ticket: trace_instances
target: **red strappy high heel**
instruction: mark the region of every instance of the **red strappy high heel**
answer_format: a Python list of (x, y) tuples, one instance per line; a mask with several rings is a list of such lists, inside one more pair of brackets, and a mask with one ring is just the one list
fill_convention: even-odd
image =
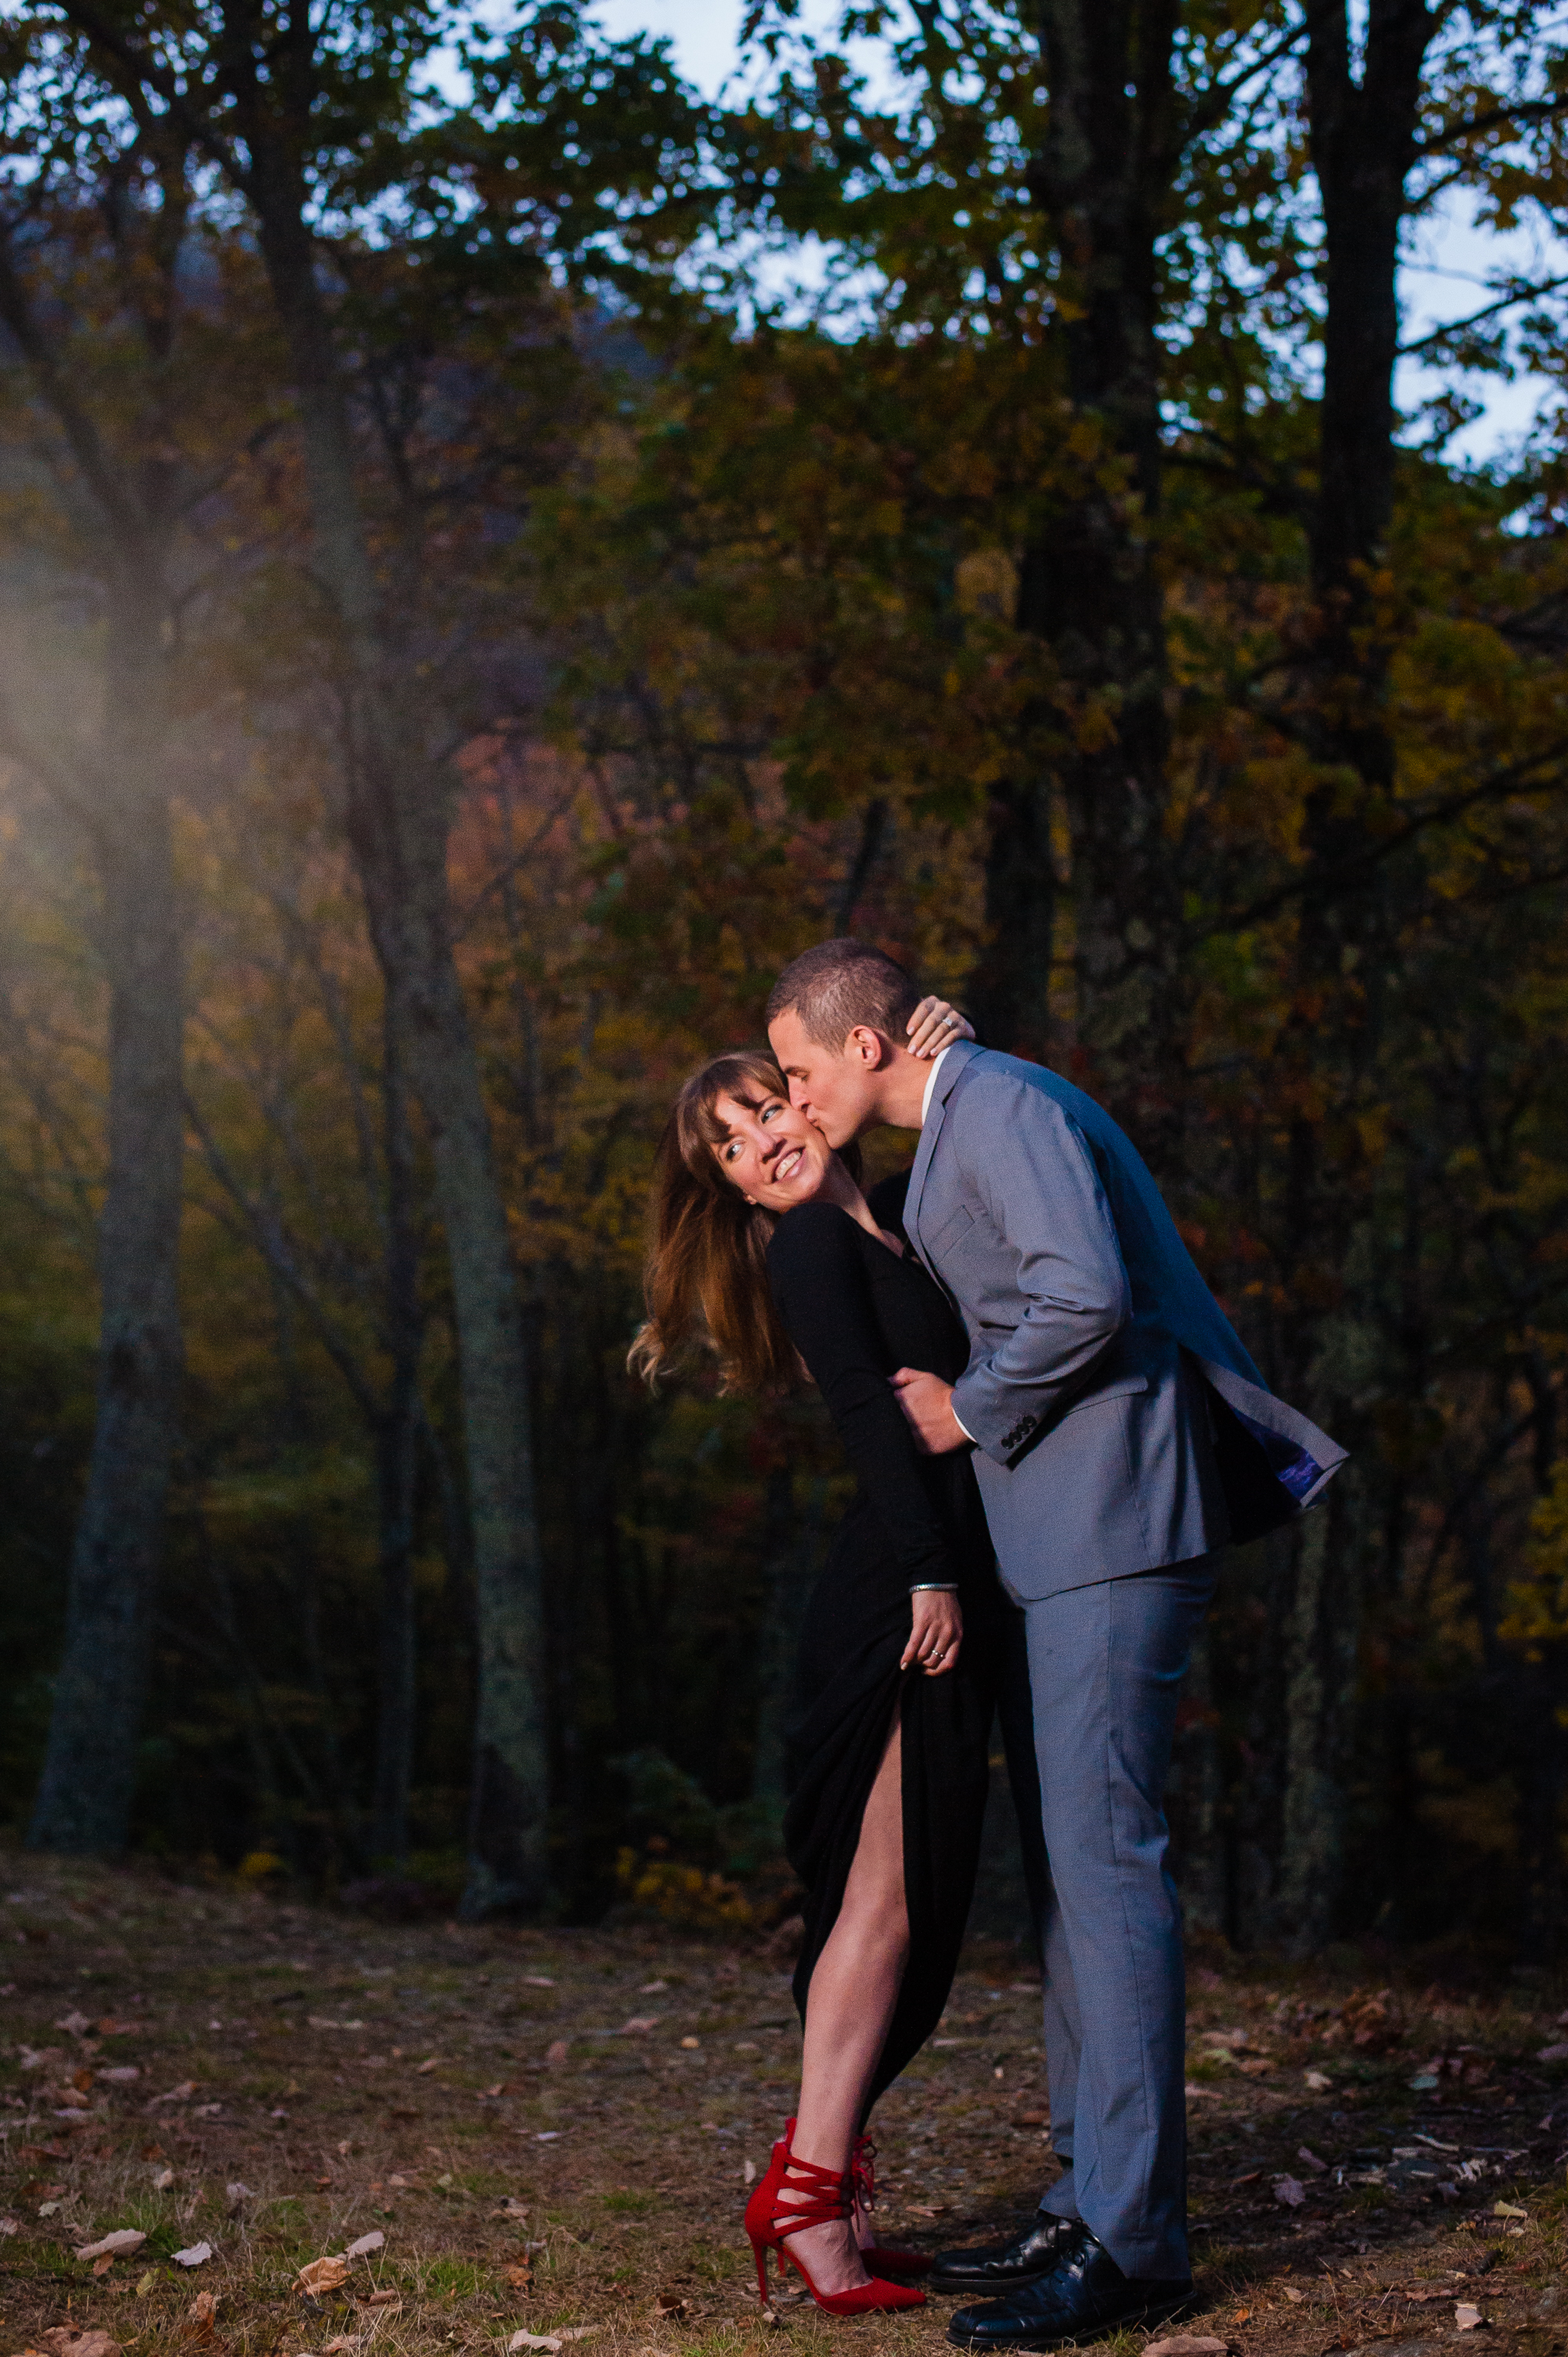
[[(860, 2246), (862, 2257), (869, 2272), (897, 2276), (918, 2276), (930, 2272), (932, 2262), (929, 2255), (910, 2250), (885, 2247), (876, 2243)], [(851, 2169), (855, 2201), (869, 2214), (875, 2204), (875, 2159), (876, 2148), (869, 2134), (856, 2136), (852, 2151)], [(787, 2138), (793, 2123), (786, 2130)]]
[[(851, 2174), (829, 2169), (795, 2157), (787, 2140), (775, 2147), (769, 2168), (747, 2201), (746, 2228), (757, 2264), (760, 2299), (768, 2301), (767, 2253), (776, 2251), (781, 2278), (787, 2260), (800, 2273), (817, 2305), (831, 2314), (842, 2316), (901, 2309), (925, 2304), (925, 2293), (908, 2286), (877, 2280), (837, 2293), (818, 2289), (799, 2254), (786, 2248), (788, 2237), (808, 2227), (848, 2218), (851, 2206)], [(786, 2190), (804, 2196), (800, 2201), (782, 2203), (779, 2197)]]

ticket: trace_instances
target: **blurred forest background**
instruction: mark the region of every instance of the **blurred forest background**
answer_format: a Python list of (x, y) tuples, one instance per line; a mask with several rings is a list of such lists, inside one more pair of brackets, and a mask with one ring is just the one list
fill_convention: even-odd
[(700, 1921), (768, 1921), (791, 1632), (844, 1476), (813, 1404), (723, 1400), (703, 1372), (652, 1398), (628, 1380), (650, 1152), (677, 1080), (704, 1053), (752, 1038), (779, 962), (828, 931), (875, 938), (970, 1010), (985, 1041), (1049, 1060), (1108, 1103), (1153, 1164), (1201, 1265), (1274, 1384), (1355, 1451), (1326, 1512), (1232, 1565), (1185, 1707), (1174, 1803), (1189, 1911), (1240, 1944), (1477, 1941), (1539, 1964), (1563, 1937), (1568, 1646), (1568, 402), (1485, 466), (1452, 456), (1487, 371), (1564, 377), (1564, 283), (1499, 259), (1466, 319), (1418, 340), (1447, 388), (1417, 414), (1394, 413), (1403, 242), (1457, 193), (1482, 230), (1561, 231), (1568, 210), (1568, 16), (1484, 0), (874, 0), (814, 35), (782, 0), (756, 0), (742, 95), (703, 99), (652, 38), (612, 38), (586, 7), (439, 0), (18, 0), (0, 27), (0, 1799), (16, 1837), (66, 1852), (133, 1846), (226, 1868), (593, 1919), (619, 1900)]

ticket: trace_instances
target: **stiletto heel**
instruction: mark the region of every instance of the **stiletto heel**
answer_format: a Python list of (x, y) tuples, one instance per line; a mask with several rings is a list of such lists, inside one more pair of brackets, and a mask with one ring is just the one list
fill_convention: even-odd
[[(919, 2276), (929, 2273), (933, 2263), (929, 2255), (894, 2247), (886, 2247), (876, 2243), (860, 2245), (863, 2261), (870, 2273), (899, 2276)], [(856, 2136), (852, 2151), (851, 2169), (855, 2201), (869, 2214), (875, 2207), (875, 2160), (876, 2148), (869, 2134)], [(787, 2129), (787, 2137), (793, 2126), (792, 2121)]]
[[(849, 2218), (851, 2212), (851, 2174), (824, 2169), (793, 2155), (788, 2134), (775, 2147), (768, 2169), (747, 2202), (745, 2225), (757, 2266), (760, 2298), (767, 2302), (767, 2253), (776, 2251), (781, 2277), (787, 2260), (801, 2276), (817, 2305), (830, 2314), (843, 2316), (901, 2309), (926, 2304), (923, 2291), (879, 2279), (837, 2293), (818, 2289), (800, 2255), (787, 2248), (788, 2237), (807, 2228)], [(779, 2199), (786, 2191), (805, 2197), (787, 2203)]]

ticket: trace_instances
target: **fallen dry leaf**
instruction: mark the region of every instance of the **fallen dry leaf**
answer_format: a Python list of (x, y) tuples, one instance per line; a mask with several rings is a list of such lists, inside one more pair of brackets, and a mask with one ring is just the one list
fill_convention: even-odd
[(141, 2075), (140, 2066), (120, 2065), (100, 2070), (96, 2075), (99, 2081), (117, 2084), (126, 2084), (137, 2081)]
[(1470, 2302), (1460, 2302), (1455, 2305), (1455, 2328), (1461, 2331), (1469, 2331), (1482, 2327), (1486, 2321), (1478, 2307)]
[(194, 2081), (187, 2081), (161, 2095), (152, 2098), (147, 2108), (168, 2103), (182, 2103), (189, 2100), (197, 2093), (198, 2083)]
[(1528, 2212), (1524, 2208), (1498, 2198), (1493, 2204), (1493, 2214), (1499, 2217), (1524, 2219), (1528, 2217)]
[(1273, 2199), (1282, 2205), (1295, 2208), (1303, 2205), (1305, 2199), (1305, 2190), (1300, 2181), (1293, 2176), (1286, 2174), (1275, 2180), (1273, 2189)]
[(550, 2352), (550, 2357), (555, 2357), (562, 2345), (561, 2337), (556, 2335), (536, 2335), (524, 2330), (519, 2330), (513, 2334), (508, 2343), (508, 2357), (516, 2357), (517, 2352), (531, 2351)]
[(139, 2230), (123, 2229), (113, 2233), (95, 2243), (78, 2249), (75, 2255), (81, 2261), (95, 2260), (103, 2256), (111, 2258), (137, 2250), (146, 2240), (146, 2234)]
[(1559, 2042), (1548, 2046), (1539, 2051), (1536, 2059), (1541, 2062), (1554, 2062), (1568, 2059), (1568, 2043)]
[(394, 2288), (374, 2290), (360, 2301), (361, 2306), (381, 2310), (400, 2311), (402, 2305), (401, 2294)]
[(553, 1987), (556, 1984), (552, 1976), (530, 1974), (522, 1975), (523, 1985), (542, 1987)]
[(338, 2288), (347, 2282), (351, 2271), (348, 2258), (341, 2254), (326, 2255), (301, 2267), (295, 2282), (294, 2288), (314, 2298)]
[(119, 2357), (121, 2344), (103, 2330), (56, 2327), (40, 2334), (40, 2346), (54, 2357)]
[(172, 2254), (174, 2263), (188, 2268), (193, 2268), (206, 2263), (213, 2255), (211, 2244), (204, 2240)]
[(661, 2017), (639, 2015), (629, 2018), (623, 2026), (622, 2035), (639, 2035), (650, 2032), (659, 2026)]
[(655, 2304), (657, 2312), (662, 2317), (673, 2317), (679, 2319), (687, 2316), (690, 2311), (690, 2302), (679, 2292), (668, 2291), (658, 2294)]
[(505, 2279), (510, 2288), (519, 2291), (525, 2291), (532, 2287), (533, 2272), (532, 2261), (525, 2257), (505, 2267)]
[(1326, 2173), (1328, 2165), (1308, 2147), (1305, 2146), (1298, 2147), (1297, 2158), (1316, 2173)]
[(187, 2338), (205, 2341), (214, 2335), (217, 2301), (212, 2292), (204, 2290), (197, 2295), (187, 2313)]
[(1283, 2290), (1286, 2300), (1294, 2304), (1299, 2304), (1304, 2302), (1306, 2295), (1301, 2290), (1295, 2287), (1286, 2286)]
[(89, 2018), (77, 2010), (72, 2012), (56, 2021), (53, 2026), (79, 2038), (93, 2027)]
[(1227, 2357), (1227, 2343), (1222, 2340), (1208, 2336), (1184, 2334), (1150, 2343), (1142, 2353), (1142, 2357)]
[[(515, 2196), (509, 2195), (496, 2211), (492, 2212), (491, 2216), (525, 2220), (530, 2216), (529, 2208), (518, 2201)], [(395, 2179), (391, 2181), (397, 2184), (400, 2180)]]
[(361, 2236), (347, 2247), (345, 2255), (349, 2261), (367, 2255), (382, 2248), (386, 2240), (384, 2233), (379, 2230), (373, 2230)]
[(548, 2064), (553, 2067), (559, 2067), (567, 2061), (569, 2050), (569, 2042), (564, 2039), (559, 2039), (552, 2042), (547, 2050), (545, 2059)]

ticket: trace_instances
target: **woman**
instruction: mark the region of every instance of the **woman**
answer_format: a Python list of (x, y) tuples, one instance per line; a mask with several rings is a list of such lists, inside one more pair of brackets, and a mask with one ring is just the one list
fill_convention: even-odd
[[(921, 1456), (887, 1378), (902, 1366), (958, 1377), (969, 1356), (962, 1325), (908, 1247), (899, 1225), (904, 1179), (863, 1194), (854, 1148), (841, 1157), (789, 1101), (786, 1082), (766, 1052), (715, 1058), (683, 1087), (660, 1148), (654, 1185), (647, 1319), (631, 1360), (650, 1379), (692, 1333), (705, 1326), (731, 1386), (777, 1392), (811, 1374), (831, 1412), (859, 1483), (807, 1610), (790, 1739), (786, 1851), (807, 1888), (805, 1943), (794, 1983), (805, 2032), (800, 2105), (746, 2212), (764, 2299), (768, 2249), (794, 2260), (820, 2305), (837, 2314), (923, 2304), (922, 2291), (875, 2277), (865, 2262), (914, 2274), (928, 2263), (860, 2244), (854, 2190), (870, 2196), (865, 2123), (873, 2104), (940, 2020), (956, 1967), (978, 1860), (1003, 1602), (968, 1455)], [(909, 1028), (915, 1051), (931, 1053), (956, 1031), (940, 1002), (918, 1009)]]

